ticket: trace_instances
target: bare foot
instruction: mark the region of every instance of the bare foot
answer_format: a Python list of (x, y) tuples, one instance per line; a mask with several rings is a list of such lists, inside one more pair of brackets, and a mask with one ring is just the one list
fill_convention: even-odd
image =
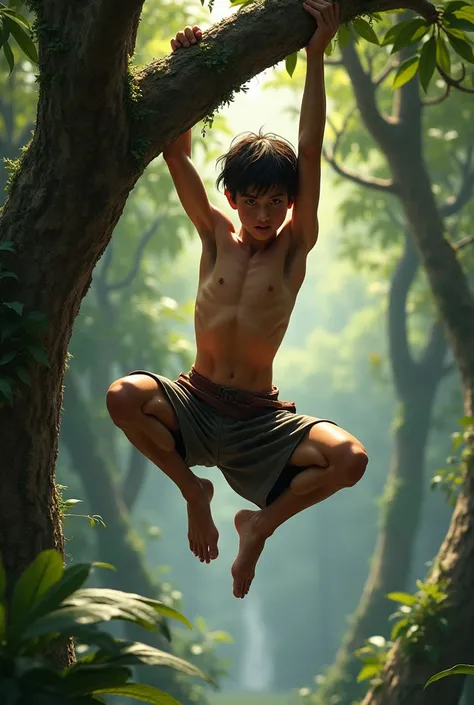
[(203, 490), (204, 491), (187, 503), (188, 519), (188, 536), (190, 549), (201, 561), (208, 563), (212, 560), (218, 557), (218, 551), (217, 544), (219, 535), (212, 518), (210, 506), (214, 491), (212, 482), (206, 479), (198, 478)]
[(234, 522), (240, 539), (238, 555), (232, 566), (232, 574), (234, 582), (233, 593), (235, 597), (242, 598), (249, 592), (250, 586), (255, 574), (255, 568), (258, 560), (263, 550), (266, 538), (257, 528), (255, 518), (259, 511), (241, 510), (235, 515)]

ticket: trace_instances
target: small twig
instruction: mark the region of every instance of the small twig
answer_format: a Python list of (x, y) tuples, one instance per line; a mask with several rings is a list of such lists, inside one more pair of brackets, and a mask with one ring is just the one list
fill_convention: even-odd
[(135, 254), (134, 262), (128, 274), (121, 280), (117, 282), (105, 285), (108, 292), (122, 289), (130, 285), (137, 275), (139, 270), (145, 249), (148, 243), (153, 236), (163, 220), (166, 218), (162, 215), (157, 217), (151, 225), (143, 234)]
[(398, 66), (398, 62), (390, 61), (386, 65), (373, 80), (373, 85), (377, 87), (381, 85), (386, 79)]
[(445, 72), (439, 64), (437, 64), (437, 68), (440, 74), (447, 84), (463, 92), (474, 94), (474, 88), (470, 88), (461, 85), (465, 78), (466, 74), (466, 69), (463, 63), (462, 66), (462, 74), (460, 78), (456, 79)]
[(474, 149), (472, 145), (469, 145), (466, 150), (466, 156), (464, 161), (458, 160), (458, 164), (461, 171), (461, 181), (458, 193), (455, 197), (451, 197), (445, 204), (440, 207), (440, 212), (443, 217), (447, 217), (455, 214), (462, 209), (471, 198), (474, 186), (474, 170), (472, 162)]
[(451, 84), (445, 82), (444, 92), (437, 97), (427, 98), (421, 101), (423, 106), (427, 106), (439, 104), (445, 101), (449, 97), (451, 89)]
[(474, 241), (474, 235), (470, 235), (463, 238), (457, 242), (453, 243), (452, 246), (454, 250), (458, 251), (462, 249), (468, 245), (473, 243)]

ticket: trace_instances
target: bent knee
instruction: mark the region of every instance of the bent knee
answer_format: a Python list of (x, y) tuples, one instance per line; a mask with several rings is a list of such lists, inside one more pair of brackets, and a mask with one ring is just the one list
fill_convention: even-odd
[(116, 425), (121, 426), (132, 418), (143, 402), (140, 398), (142, 395), (133, 382), (128, 377), (124, 377), (117, 380), (112, 383), (109, 388), (106, 395), (106, 406), (110, 416)]
[(368, 456), (366, 451), (362, 444), (353, 442), (345, 446), (343, 456), (341, 459), (341, 465), (343, 462), (343, 474), (344, 486), (348, 487), (352, 487), (360, 481), (364, 474), (368, 463)]

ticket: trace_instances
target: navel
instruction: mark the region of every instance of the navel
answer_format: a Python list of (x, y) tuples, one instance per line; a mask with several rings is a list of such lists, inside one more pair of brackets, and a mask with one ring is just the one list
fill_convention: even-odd
[(221, 276), (218, 281), (218, 283), (222, 285), (223, 283), (224, 285), (224, 280)]
[(269, 285), (268, 287), (268, 291), (271, 292), (274, 290), (274, 286), (273, 285)]
[(231, 378), (229, 379), (234, 379), (235, 375), (232, 371), (229, 376)]

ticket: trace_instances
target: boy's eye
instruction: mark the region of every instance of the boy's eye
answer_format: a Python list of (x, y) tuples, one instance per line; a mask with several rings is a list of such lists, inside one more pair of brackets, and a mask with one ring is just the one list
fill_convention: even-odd
[(253, 205), (255, 204), (255, 200), (253, 199), (246, 199), (245, 203), (248, 205)]
[(281, 199), (275, 198), (277, 199), (272, 199), (272, 204), (277, 205), (281, 203)]

